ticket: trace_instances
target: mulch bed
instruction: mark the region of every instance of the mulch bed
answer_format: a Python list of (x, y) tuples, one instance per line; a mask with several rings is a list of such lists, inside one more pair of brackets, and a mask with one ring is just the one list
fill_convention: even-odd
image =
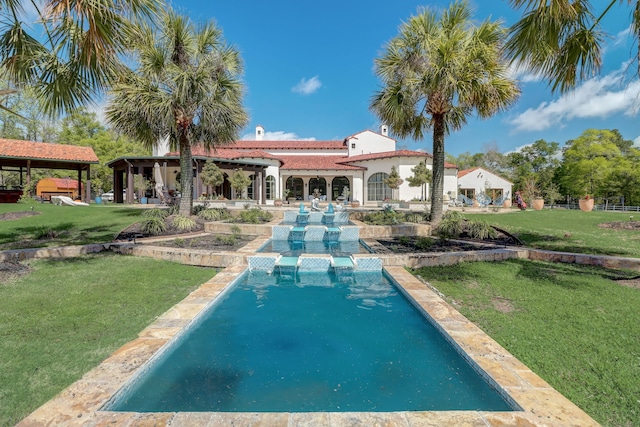
[[(467, 243), (458, 241), (435, 239), (431, 239), (432, 243), (430, 246), (419, 244), (421, 238), (417, 237), (403, 237), (405, 238), (382, 239), (375, 239), (382, 245), (390, 251), (394, 253), (417, 253), (440, 252), (461, 252), (466, 251), (489, 250), (496, 249), (495, 245), (480, 244), (474, 243)], [(495, 241), (499, 244), (502, 242)]]

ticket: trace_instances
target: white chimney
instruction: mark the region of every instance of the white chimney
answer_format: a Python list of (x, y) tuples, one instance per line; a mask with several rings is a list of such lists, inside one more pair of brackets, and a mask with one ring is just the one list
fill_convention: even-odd
[(386, 124), (382, 124), (380, 128), (380, 133), (384, 136), (388, 136), (388, 126)]
[(264, 129), (261, 125), (257, 125), (259, 126), (256, 126), (256, 133), (255, 137), (257, 141), (260, 141), (264, 139)]

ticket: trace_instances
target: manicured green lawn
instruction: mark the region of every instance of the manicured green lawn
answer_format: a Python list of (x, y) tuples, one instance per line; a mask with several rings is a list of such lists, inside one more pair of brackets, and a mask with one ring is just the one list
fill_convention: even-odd
[(38, 202), (29, 204), (0, 204), (0, 215), (13, 212), (31, 212), (31, 208), (39, 214), (11, 220), (0, 220), (0, 250), (34, 247), (43, 247), (102, 243), (112, 241), (117, 234), (128, 226), (138, 221), (142, 210), (131, 206), (115, 205), (97, 205), (93, 204), (87, 207), (77, 206), (58, 206), (51, 204)]
[(481, 214), (464, 212), (465, 219), (481, 219), (492, 225), (497, 226), (516, 235), (528, 246), (549, 250), (621, 256), (639, 258), (640, 254), (640, 230), (616, 229), (600, 227), (601, 224), (630, 222), (630, 215), (635, 223), (640, 221), (640, 213), (627, 213), (598, 211), (584, 212), (577, 210), (553, 209), (545, 209), (541, 211), (529, 210), (525, 211), (513, 210), (508, 213), (495, 214), (491, 213)]
[(102, 254), (77, 258), (31, 261), (32, 273), (7, 280), (8, 273), (0, 272), (0, 283), (0, 426), (12, 426), (75, 381), (125, 343), (136, 338), (138, 333), (155, 319), (215, 274), (215, 270), (141, 258), (112, 254)]
[(640, 426), (640, 288), (626, 286), (611, 279), (638, 276), (637, 272), (621, 272), (576, 265), (535, 262), (523, 260), (512, 260), (499, 263), (466, 263), (453, 266), (424, 268), (414, 271), (446, 296), (446, 300), (560, 392), (605, 426)]

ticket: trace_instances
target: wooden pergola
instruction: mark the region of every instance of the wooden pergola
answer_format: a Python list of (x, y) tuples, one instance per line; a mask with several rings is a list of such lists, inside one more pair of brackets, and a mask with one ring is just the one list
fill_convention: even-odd
[[(82, 200), (88, 203), (91, 197), (90, 170), (91, 164), (98, 164), (99, 160), (91, 147), (18, 140), (4, 139), (0, 138), (0, 171), (18, 172), (20, 176), (20, 186), (31, 184), (31, 169), (44, 169), (73, 170), (77, 171), (78, 188), (81, 188), (82, 172), (86, 170), (86, 181), (85, 190), (82, 196)], [(0, 193), (6, 193), (18, 191), (9, 189), (0, 189)]]

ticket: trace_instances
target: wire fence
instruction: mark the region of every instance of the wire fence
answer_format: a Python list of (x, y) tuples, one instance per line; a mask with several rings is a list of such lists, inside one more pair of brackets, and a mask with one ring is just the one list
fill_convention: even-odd
[[(611, 211), (626, 212), (640, 212), (640, 206), (628, 206), (617, 204), (595, 204), (593, 210)], [(548, 207), (553, 208), (576, 209), (580, 209), (578, 203), (573, 203), (571, 204), (555, 204)]]

